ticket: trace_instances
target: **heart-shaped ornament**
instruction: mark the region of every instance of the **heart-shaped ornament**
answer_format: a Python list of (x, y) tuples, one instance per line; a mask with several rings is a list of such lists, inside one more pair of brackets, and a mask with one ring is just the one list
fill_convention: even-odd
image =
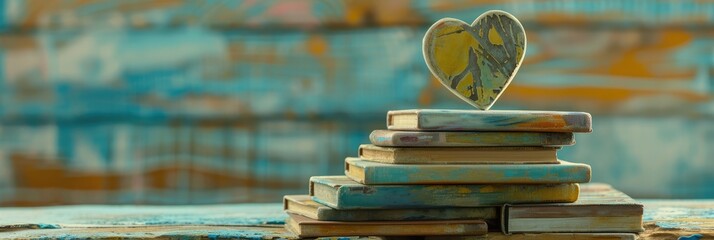
[(504, 11), (492, 10), (482, 14), (470, 25), (460, 20), (451, 18), (445, 18), (438, 21), (429, 28), (423, 40), (423, 54), (428, 67), (441, 83), (460, 98), (479, 109), (488, 110), (500, 96), (510, 83), (521, 65), (526, 49), (526, 35), (521, 23), (512, 15)]

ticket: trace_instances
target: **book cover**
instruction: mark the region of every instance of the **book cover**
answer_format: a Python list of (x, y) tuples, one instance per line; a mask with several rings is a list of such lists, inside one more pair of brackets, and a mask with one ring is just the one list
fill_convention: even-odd
[(507, 233), (533, 232), (643, 232), (642, 224), (643, 216), (643, 206), (625, 194), (605, 184), (584, 184), (579, 199), (573, 203), (563, 204), (546, 204), (506, 205), (502, 211), (503, 221), (502, 230)]
[(406, 131), (374, 130), (369, 137), (371, 143), (377, 146), (388, 147), (468, 147), (491, 146), (565, 146), (575, 144), (573, 133), (567, 132), (432, 132)]
[(499, 110), (482, 111), (478, 110), (454, 110), (432, 109), (414, 109), (412, 110), (405, 110), (389, 111), (387, 115), (387, 125), (389, 130), (449, 131), (509, 131), (532, 132), (592, 132), (591, 117), (590, 113), (580, 112), (539, 111)]
[(498, 206), (508, 203), (558, 203), (573, 202), (578, 198), (579, 188), (577, 183), (561, 184), (519, 184), (451, 185), (364, 185), (356, 182), (345, 176), (311, 176), (309, 193), (314, 201), (335, 209), (375, 209), (408, 208), (464, 207)]
[(345, 158), (345, 175), (357, 182), (364, 184), (542, 184), (565, 183), (585, 183), (590, 181), (591, 169), (589, 165), (585, 164), (562, 161), (557, 164), (446, 164), (442, 165), (428, 164), (388, 164), (368, 161), (357, 158)]
[(499, 163), (503, 164), (544, 163), (549, 163), (558, 164), (557, 154), (558, 147), (456, 147), (405, 148), (381, 147), (370, 144), (364, 144), (359, 147), (358, 154), (361, 159), (371, 161), (394, 164), (495, 164)]
[[(628, 233), (528, 233), (506, 234), (495, 232), (490, 232), (485, 236), (450, 236), (446, 237), (438, 236), (430, 236), (419, 238), (422, 240), (635, 240), (639, 238), (636, 234)], [(405, 239), (398, 239), (393, 237), (391, 238), (383, 238), (380, 240), (407, 240)]]
[(333, 209), (313, 201), (309, 195), (288, 195), (284, 197), (284, 209), (287, 213), (300, 215), (317, 220), (324, 221), (411, 221), (434, 220), (456, 220), (479, 219), (486, 221), (489, 226), (500, 227), (500, 207), (474, 207), (470, 208), (466, 207), (443, 208), (389, 209), (371, 209), (349, 210), (341, 210)]
[(294, 214), (288, 214), (289, 218), (286, 221), (286, 228), (290, 231), (302, 238), (307, 237), (348, 236), (449, 236), (470, 235), (468, 236), (482, 235), (487, 233), (487, 224), (481, 220), (453, 220), (431, 221), (376, 221), (354, 222), (326, 221), (321, 221)]

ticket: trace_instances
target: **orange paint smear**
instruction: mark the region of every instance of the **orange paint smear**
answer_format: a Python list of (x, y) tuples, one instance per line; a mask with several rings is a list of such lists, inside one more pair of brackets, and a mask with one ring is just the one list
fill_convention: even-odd
[(324, 37), (316, 35), (311, 35), (306, 42), (306, 48), (307, 52), (313, 56), (317, 57), (325, 55), (328, 51), (328, 43), (324, 38)]
[(423, 88), (419, 95), (418, 100), (420, 106), (428, 106), (432, 104), (434, 100), (434, 89), (438, 89), (442, 87), (441, 83), (439, 83), (439, 80), (434, 77), (434, 76), (430, 74), (429, 85), (429, 87), (427, 87)]
[[(680, 30), (673, 30), (664, 32), (657, 37), (658, 41), (654, 44), (630, 49), (626, 50), (620, 58), (613, 61), (607, 71), (609, 75), (655, 78), (660, 77), (661, 73), (655, 73), (650, 69), (656, 66), (665, 66), (670, 64), (672, 57), (665, 57), (668, 53), (691, 42), (693, 38), (690, 33)], [(651, 55), (658, 56), (654, 58), (643, 57)], [(688, 74), (694, 74), (693, 70)]]
[(453, 11), (462, 10), (470, 8), (476, 8), (480, 6), (494, 4), (501, 4), (503, 1), (495, 0), (480, 0), (478, 1), (433, 1), (429, 8), (435, 11)]
[(344, 3), (348, 6), (345, 6), (345, 18), (344, 20), (348, 26), (357, 26), (361, 25), (366, 22), (366, 16), (368, 16), (372, 9), (370, 6), (369, 2), (365, 1), (348, 1)]
[[(563, 25), (563, 23), (567, 23), (569, 25), (578, 25), (593, 24), (594, 22), (592, 16), (588, 16), (584, 14), (577, 15), (566, 13), (558, 13), (555, 12), (551, 13), (544, 13), (536, 16), (535, 22), (546, 25)], [(607, 18), (603, 16), (607, 16), (608, 15), (602, 15), (606, 20)]]
[(544, 100), (549, 102), (579, 100), (583, 100), (606, 103), (621, 103), (639, 97), (662, 95), (669, 95), (691, 102), (704, 102), (712, 100), (712, 97), (705, 94), (700, 94), (691, 92), (675, 91), (639, 90), (600, 87), (581, 87), (559, 88), (551, 88), (513, 85), (508, 87), (508, 92), (504, 95), (504, 99), (508, 101), (523, 101)]
[(559, 101), (573, 99), (588, 99), (600, 101), (625, 101), (632, 98), (632, 90), (609, 88), (576, 87), (568, 88), (551, 88), (527, 86), (515, 86), (509, 86), (508, 91), (509, 98), (514, 96), (518, 99), (542, 99), (555, 100)]
[(527, 122), (518, 124), (516, 125), (520, 127), (535, 128), (562, 128), (566, 127), (566, 122), (561, 118), (563, 117), (556, 117), (558, 118), (550, 121), (542, 122)]

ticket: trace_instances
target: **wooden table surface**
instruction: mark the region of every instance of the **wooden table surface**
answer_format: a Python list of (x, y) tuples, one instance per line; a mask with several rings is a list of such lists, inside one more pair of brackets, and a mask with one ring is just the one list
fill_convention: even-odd
[[(211, 239), (226, 238), (260, 239), (297, 238), (283, 229), (282, 225), (286, 216), (282, 211), (281, 203), (273, 204), (246, 204), (183, 206), (115, 206), (93, 205), (67, 206), (28, 208), (0, 208), (0, 238), (48, 238), (52, 239), (61, 238), (205, 238)], [(714, 239), (714, 200), (642, 200), (645, 205), (644, 222), (646, 231), (639, 235), (639, 239)], [(507, 237), (499, 233), (488, 233), (490, 235), (474, 239), (503, 239)], [(534, 236), (515, 234), (508, 237), (515, 239), (528, 239)]]

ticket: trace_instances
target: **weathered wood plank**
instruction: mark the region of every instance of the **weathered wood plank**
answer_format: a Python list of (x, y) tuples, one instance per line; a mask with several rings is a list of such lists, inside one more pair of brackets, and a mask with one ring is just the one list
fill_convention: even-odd
[[(3, 121), (31, 118), (74, 119), (80, 116), (89, 117), (160, 119), (184, 117), (205, 118), (328, 117), (341, 114), (357, 117), (364, 114), (381, 115), (385, 110), (415, 108), (467, 108), (431, 78), (420, 53), (422, 30), (410, 28), (386, 28), (359, 31), (291, 32), (277, 35), (254, 32), (222, 33), (199, 30), (179, 30), (164, 32), (89, 32), (77, 34), (5, 35), (0, 38), (2, 64), (0, 92), (4, 96), (0, 111)], [(658, 30), (632, 29), (623, 34), (621, 30), (596, 30), (565, 33), (556, 29), (529, 31), (529, 48), (524, 65), (495, 108), (571, 110), (613, 114), (644, 115), (667, 113), (687, 115), (712, 115), (714, 85), (708, 74), (714, 66), (709, 58), (714, 40), (712, 31), (662, 29)], [(115, 49), (105, 55), (101, 49)]]
[(283, 28), (354, 27), (401, 25), (428, 25), (443, 17), (470, 19), (488, 10), (499, 9), (511, 12), (524, 22), (539, 24), (599, 24), (668, 26), (673, 25), (711, 26), (714, 18), (714, 6), (711, 2), (691, 0), (681, 1), (615, 1), (567, 1), (559, 0), (537, 1), (435, 1), (431, 0), (369, 1), (323, 1), (311, 0), (289, 1), (192, 1), (188, 0), (122, 1), (57, 1), (50, 3), (40, 0), (25, 1), (3, 1), (4, 19), (0, 24), (6, 29), (37, 29), (86, 28), (99, 26), (125, 28), (155, 28), (160, 27), (195, 26), (225, 28)]
[[(295, 239), (294, 235), (288, 233), (282, 226), (286, 217), (282, 211), (282, 204), (259, 204), (184, 206), (73, 206), (30, 208), (0, 208), (0, 238), (26, 239), (35, 238), (79, 238), (96, 239), (119, 238), (212, 238), (271, 239), (280, 238)], [(701, 239), (714, 238), (714, 216), (711, 211), (714, 206), (714, 202), (705, 200), (644, 200), (644, 210), (646, 231), (638, 236), (638, 239), (676, 239), (680, 237), (697, 236)], [(514, 234), (510, 236), (514, 239), (572, 239), (573, 236), (526, 234)], [(489, 233), (486, 237), (464, 238), (465, 239), (506, 239), (501, 233)], [(600, 234), (597, 239), (633, 239), (626, 236), (604, 236)]]
[(67, 238), (76, 239), (248, 239), (252, 240), (261, 239), (269, 240), (274, 239), (283, 239), (296, 240), (300, 238), (285, 230), (282, 225), (255, 226), (214, 226), (208, 225), (190, 226), (192, 225), (178, 226), (148, 225), (150, 226), (140, 226), (124, 227), (120, 226), (98, 227), (64, 227), (60, 229), (48, 229), (42, 228), (1, 232), (0, 236), (9, 239), (38, 239), (42, 238), (53, 239)]
[(280, 121), (267, 121), (250, 124), (225, 123), (217, 125), (157, 123), (152, 124), (102, 123), (84, 123), (32, 126), (5, 126), (0, 129), (0, 190), (0, 203), (7, 205), (30, 205), (84, 203), (118, 203), (172, 204), (268, 201), (279, 198), (286, 193), (305, 193), (309, 176), (342, 172), (344, 155), (355, 152), (359, 143), (364, 142), (374, 125), (356, 125), (334, 121), (319, 123)]
[(647, 222), (646, 227), (655, 226), (663, 230), (676, 230), (676, 229), (692, 231), (714, 229), (714, 207), (709, 200), (675, 200), (667, 201), (647, 200), (642, 202), (646, 206), (643, 220)]
[[(249, 123), (210, 123), (196, 122), (192, 125), (177, 123), (141, 123), (87, 122), (40, 125), (11, 125), (0, 128), (0, 199), (3, 204), (43, 205), (48, 204), (110, 203), (123, 204), (141, 203), (152, 204), (213, 203), (257, 201), (273, 201), (285, 194), (304, 194), (308, 178), (313, 175), (340, 174), (344, 171), (343, 161), (346, 156), (355, 156), (358, 146), (368, 142), (368, 134), (374, 129), (385, 128), (384, 115), (374, 120), (356, 120), (284, 121), (269, 121)], [(709, 119), (684, 119), (677, 117), (618, 117), (594, 115), (594, 132), (577, 136), (577, 144), (559, 150), (558, 157), (566, 161), (587, 163), (592, 166), (593, 181), (607, 182), (632, 196), (678, 198), (692, 197), (707, 198), (714, 196), (714, 187), (709, 184), (714, 178), (708, 170), (714, 168), (712, 142), (714, 138), (714, 126)], [(279, 148), (273, 148), (272, 142), (279, 143)]]
[[(372, 129), (382, 128), (386, 110), (414, 108), (468, 108), (431, 78), (419, 52), (425, 27), (444, 16), (469, 20), (486, 10), (498, 8), (511, 12), (524, 22), (530, 42), (523, 68), (495, 108), (585, 111), (595, 114), (595, 133), (577, 138), (579, 143), (558, 153), (566, 160), (585, 162), (593, 166), (594, 180), (610, 182), (632, 195), (658, 197), (714, 197), (713, 176), (705, 170), (711, 169), (714, 107), (712, 78), (714, 34), (711, 30), (714, 3), (703, 1), (571, 1), (548, 0), (495, 2), (449, 1), (261, 1), (253, 3), (236, 1), (2, 1), (0, 7), (0, 122), (4, 123), (0, 137), (0, 201), (6, 204), (141, 203), (170, 204), (248, 201), (269, 201), (287, 193), (302, 193), (307, 176), (339, 172), (342, 158), (351, 155)], [(261, 126), (255, 122), (279, 119), (332, 122), (314, 129), (310, 124), (271, 123)], [(221, 123), (229, 126), (210, 129), (197, 126), (171, 127), (175, 119), (198, 119), (197, 125)], [(276, 150), (268, 144), (275, 140), (287, 147)], [(247, 127), (237, 129), (226, 122), (239, 122)], [(144, 126), (144, 121), (168, 126)], [(307, 165), (294, 159), (309, 159)], [(311, 163), (324, 168), (310, 168)]]
[(253, 226), (269, 224), (283, 224), (286, 216), (280, 204), (244, 204), (222, 205), (209, 205), (188, 207), (184, 206), (132, 206), (86, 205), (31, 208), (0, 208), (3, 217), (0, 221), (0, 229), (4, 230), (42, 228), (51, 229), (57, 229), (76, 226), (91, 227), (132, 226), (153, 225), (160, 226), (195, 225), (232, 226)]

